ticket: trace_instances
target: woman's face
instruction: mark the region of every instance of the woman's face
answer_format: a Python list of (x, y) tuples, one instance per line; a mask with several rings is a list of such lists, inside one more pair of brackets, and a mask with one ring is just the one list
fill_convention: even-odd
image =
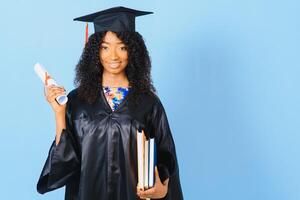
[(105, 36), (104, 35), (103, 41), (100, 46), (100, 61), (102, 65), (104, 68), (104, 72), (108, 73), (115, 74), (125, 73), (125, 69), (128, 63), (128, 53), (127, 48), (124, 43), (120, 40), (114, 32), (108, 31)]

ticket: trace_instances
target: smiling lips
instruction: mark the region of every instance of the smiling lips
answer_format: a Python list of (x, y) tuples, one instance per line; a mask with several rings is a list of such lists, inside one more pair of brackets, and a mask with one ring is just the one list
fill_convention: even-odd
[(109, 62), (108, 64), (111, 68), (115, 68), (120, 67), (118, 66), (122, 63), (120, 62)]

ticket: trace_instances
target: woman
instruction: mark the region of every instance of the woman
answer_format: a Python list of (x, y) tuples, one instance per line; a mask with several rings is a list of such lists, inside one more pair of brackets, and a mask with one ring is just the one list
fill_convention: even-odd
[[(55, 113), (56, 129), (56, 137), (50, 149), (48, 157), (40, 177), (37, 187), (38, 191), (42, 194), (66, 185), (65, 200), (92, 200), (96, 199), (129, 200), (141, 198), (162, 199), (183, 199), (180, 184), (178, 167), (174, 143), (172, 137), (164, 109), (159, 99), (155, 94), (155, 89), (151, 82), (150, 70), (151, 66), (147, 50), (141, 35), (134, 31), (134, 21), (133, 17), (149, 13), (121, 7), (116, 7), (86, 16), (80, 19), (87, 20), (92, 17), (97, 32), (91, 35), (85, 47), (81, 58), (76, 68), (75, 84), (79, 86), (68, 94), (69, 102), (65, 105), (60, 105), (54, 100), (58, 96), (64, 94), (64, 87), (46, 87), (46, 98)], [(137, 174), (136, 131), (142, 129), (148, 137), (155, 138), (157, 149), (157, 167), (155, 171), (155, 182), (154, 187), (144, 191), (137, 189)]]

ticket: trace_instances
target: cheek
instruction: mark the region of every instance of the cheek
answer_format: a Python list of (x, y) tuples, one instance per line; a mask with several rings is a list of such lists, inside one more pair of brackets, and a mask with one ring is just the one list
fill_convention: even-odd
[(99, 54), (100, 59), (105, 59), (108, 55), (108, 53), (106, 52), (100, 51)]
[(100, 62), (102, 65), (103, 66), (106, 64), (104, 63), (108, 60), (107, 56), (108, 58), (107, 53), (103, 52), (100, 52), (99, 55)]
[(128, 54), (126, 53), (121, 56), (123, 57), (120, 57), (122, 61), (122, 66), (125, 68), (128, 64)]
[(123, 52), (120, 57), (121, 57), (123, 61), (128, 61), (128, 53), (127, 52)]

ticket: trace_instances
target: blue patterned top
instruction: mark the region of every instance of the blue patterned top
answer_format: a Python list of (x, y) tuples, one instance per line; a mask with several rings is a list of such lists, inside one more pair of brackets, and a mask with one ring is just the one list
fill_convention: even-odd
[(117, 108), (125, 98), (129, 91), (129, 88), (127, 87), (115, 87), (103, 86), (103, 90), (107, 101), (113, 111), (115, 111)]

